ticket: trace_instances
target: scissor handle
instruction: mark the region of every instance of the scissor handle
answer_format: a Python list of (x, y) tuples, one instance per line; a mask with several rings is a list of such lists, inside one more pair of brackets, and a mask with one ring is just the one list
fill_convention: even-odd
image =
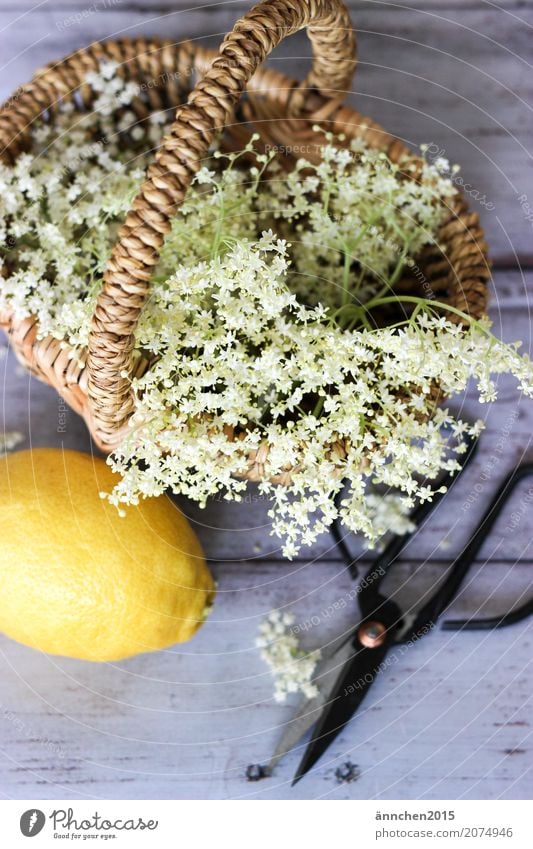
[[(525, 478), (533, 475), (533, 462), (527, 462), (516, 467), (501, 485), (467, 545), (456, 559), (444, 583), (440, 588), (418, 612), (413, 630), (416, 632), (419, 628), (430, 623), (435, 623), (445, 608), (450, 604), (457, 594), (476, 556), (518, 483)], [(517, 622), (533, 613), (533, 599), (520, 607), (507, 614), (484, 620), (449, 620), (442, 625), (447, 630), (456, 630), (464, 627), (472, 630), (503, 626)]]
[(465, 630), (492, 630), (514, 624), (533, 615), (533, 598), (524, 604), (504, 615), (485, 618), (465, 620), (455, 619), (445, 620), (442, 624), (442, 629), (450, 631)]

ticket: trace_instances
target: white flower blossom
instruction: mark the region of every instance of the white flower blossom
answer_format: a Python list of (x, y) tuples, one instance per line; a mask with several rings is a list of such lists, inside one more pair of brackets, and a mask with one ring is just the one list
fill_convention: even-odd
[(318, 689), (312, 680), (317, 664), (321, 656), (320, 651), (306, 652), (301, 650), (298, 639), (292, 627), (296, 620), (294, 614), (287, 612), (283, 613), (275, 609), (263, 621), (259, 626), (256, 644), (261, 650), (260, 655), (270, 668), (274, 681), (274, 699), (278, 702), (283, 702), (289, 694), (301, 692), (308, 698), (312, 698), (318, 693)]
[(23, 434), (17, 431), (5, 431), (0, 433), (0, 455), (12, 450), (18, 446), (25, 438)]

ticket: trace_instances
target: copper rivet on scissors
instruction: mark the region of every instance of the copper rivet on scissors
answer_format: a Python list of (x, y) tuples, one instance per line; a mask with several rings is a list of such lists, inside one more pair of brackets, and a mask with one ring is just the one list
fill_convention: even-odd
[(371, 621), (364, 624), (359, 628), (358, 635), (359, 640), (362, 645), (368, 648), (375, 648), (382, 645), (386, 636), (386, 628), (381, 622)]

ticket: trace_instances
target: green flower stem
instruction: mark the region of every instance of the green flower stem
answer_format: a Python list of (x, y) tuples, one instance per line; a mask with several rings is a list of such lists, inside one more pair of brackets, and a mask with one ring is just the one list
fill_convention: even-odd
[(224, 193), (221, 191), (219, 186), (215, 183), (219, 202), (220, 215), (217, 219), (216, 225), (215, 236), (214, 236), (211, 257), (213, 260), (218, 256), (220, 245), (224, 220), (225, 218)]
[(342, 305), (346, 305), (350, 302), (351, 295), (349, 287), (349, 281), (350, 271), (352, 260), (352, 256), (348, 252), (346, 248), (344, 251), (343, 276), (343, 282)]
[[(472, 326), (476, 327), (486, 335), (492, 337), (493, 335), (483, 324), (470, 315), (444, 302), (406, 295), (395, 295), (384, 297), (377, 296), (373, 298), (364, 305), (364, 309), (368, 311), (376, 307), (391, 304), (396, 304), (400, 302), (416, 304), (421, 309), (427, 308), (431, 311), (433, 308), (440, 309), (451, 313), (461, 318)], [(405, 322), (412, 321), (412, 317)]]
[(324, 405), (325, 399), (324, 397), (321, 397), (317, 402), (313, 410), (313, 415), (316, 419), (317, 418), (319, 417), (322, 411)]
[[(360, 231), (353, 242), (350, 244), (349, 249), (347, 244), (344, 245), (341, 252), (344, 254), (343, 273), (343, 291), (342, 302), (343, 306), (349, 303), (351, 295), (349, 288), (349, 276), (351, 265), (356, 258), (354, 254), (355, 249), (361, 240), (366, 236), (370, 229), (379, 218), (381, 214), (381, 209), (378, 213), (370, 217), (366, 225)], [(364, 269), (358, 277), (356, 285), (352, 293), (356, 293), (364, 277)]]
[(392, 289), (398, 280), (402, 271), (403, 271), (408, 253), (409, 245), (406, 243), (401, 253), (397, 263), (392, 274), (389, 278), (388, 283), (388, 288)]

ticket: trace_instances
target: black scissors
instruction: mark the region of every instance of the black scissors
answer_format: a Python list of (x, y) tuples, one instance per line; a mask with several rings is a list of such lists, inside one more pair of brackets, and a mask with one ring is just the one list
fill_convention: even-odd
[[(358, 594), (361, 619), (355, 629), (343, 635), (327, 647), (314, 677), (319, 693), (314, 698), (304, 700), (297, 714), (290, 722), (267, 768), (269, 773), (283, 755), (314, 725), (312, 735), (295, 775), (293, 785), (312, 768), (355, 713), (383, 666), (388, 652), (396, 645), (418, 640), (433, 629), (440, 616), (456, 596), (474, 559), (506, 502), (519, 482), (533, 474), (533, 463), (524, 463), (516, 468), (501, 485), (468, 543), (452, 564), (444, 580), (434, 593), (413, 613), (404, 614), (397, 603), (381, 591), (382, 584), (398, 556), (414, 532), (393, 538), (363, 577)], [(442, 626), (445, 630), (476, 629), (491, 629), (513, 624), (533, 614), (533, 599), (506, 614), (488, 619), (446, 620)], [(419, 525), (443, 497), (444, 492), (436, 491), (432, 501), (421, 504), (412, 515), (415, 525)], [(357, 575), (355, 564), (348, 551), (338, 527), (335, 528), (335, 540), (348, 564), (353, 577)], [(475, 452), (477, 440), (472, 440), (460, 466), (463, 470)], [(438, 483), (446, 488), (457, 475), (451, 473)]]

